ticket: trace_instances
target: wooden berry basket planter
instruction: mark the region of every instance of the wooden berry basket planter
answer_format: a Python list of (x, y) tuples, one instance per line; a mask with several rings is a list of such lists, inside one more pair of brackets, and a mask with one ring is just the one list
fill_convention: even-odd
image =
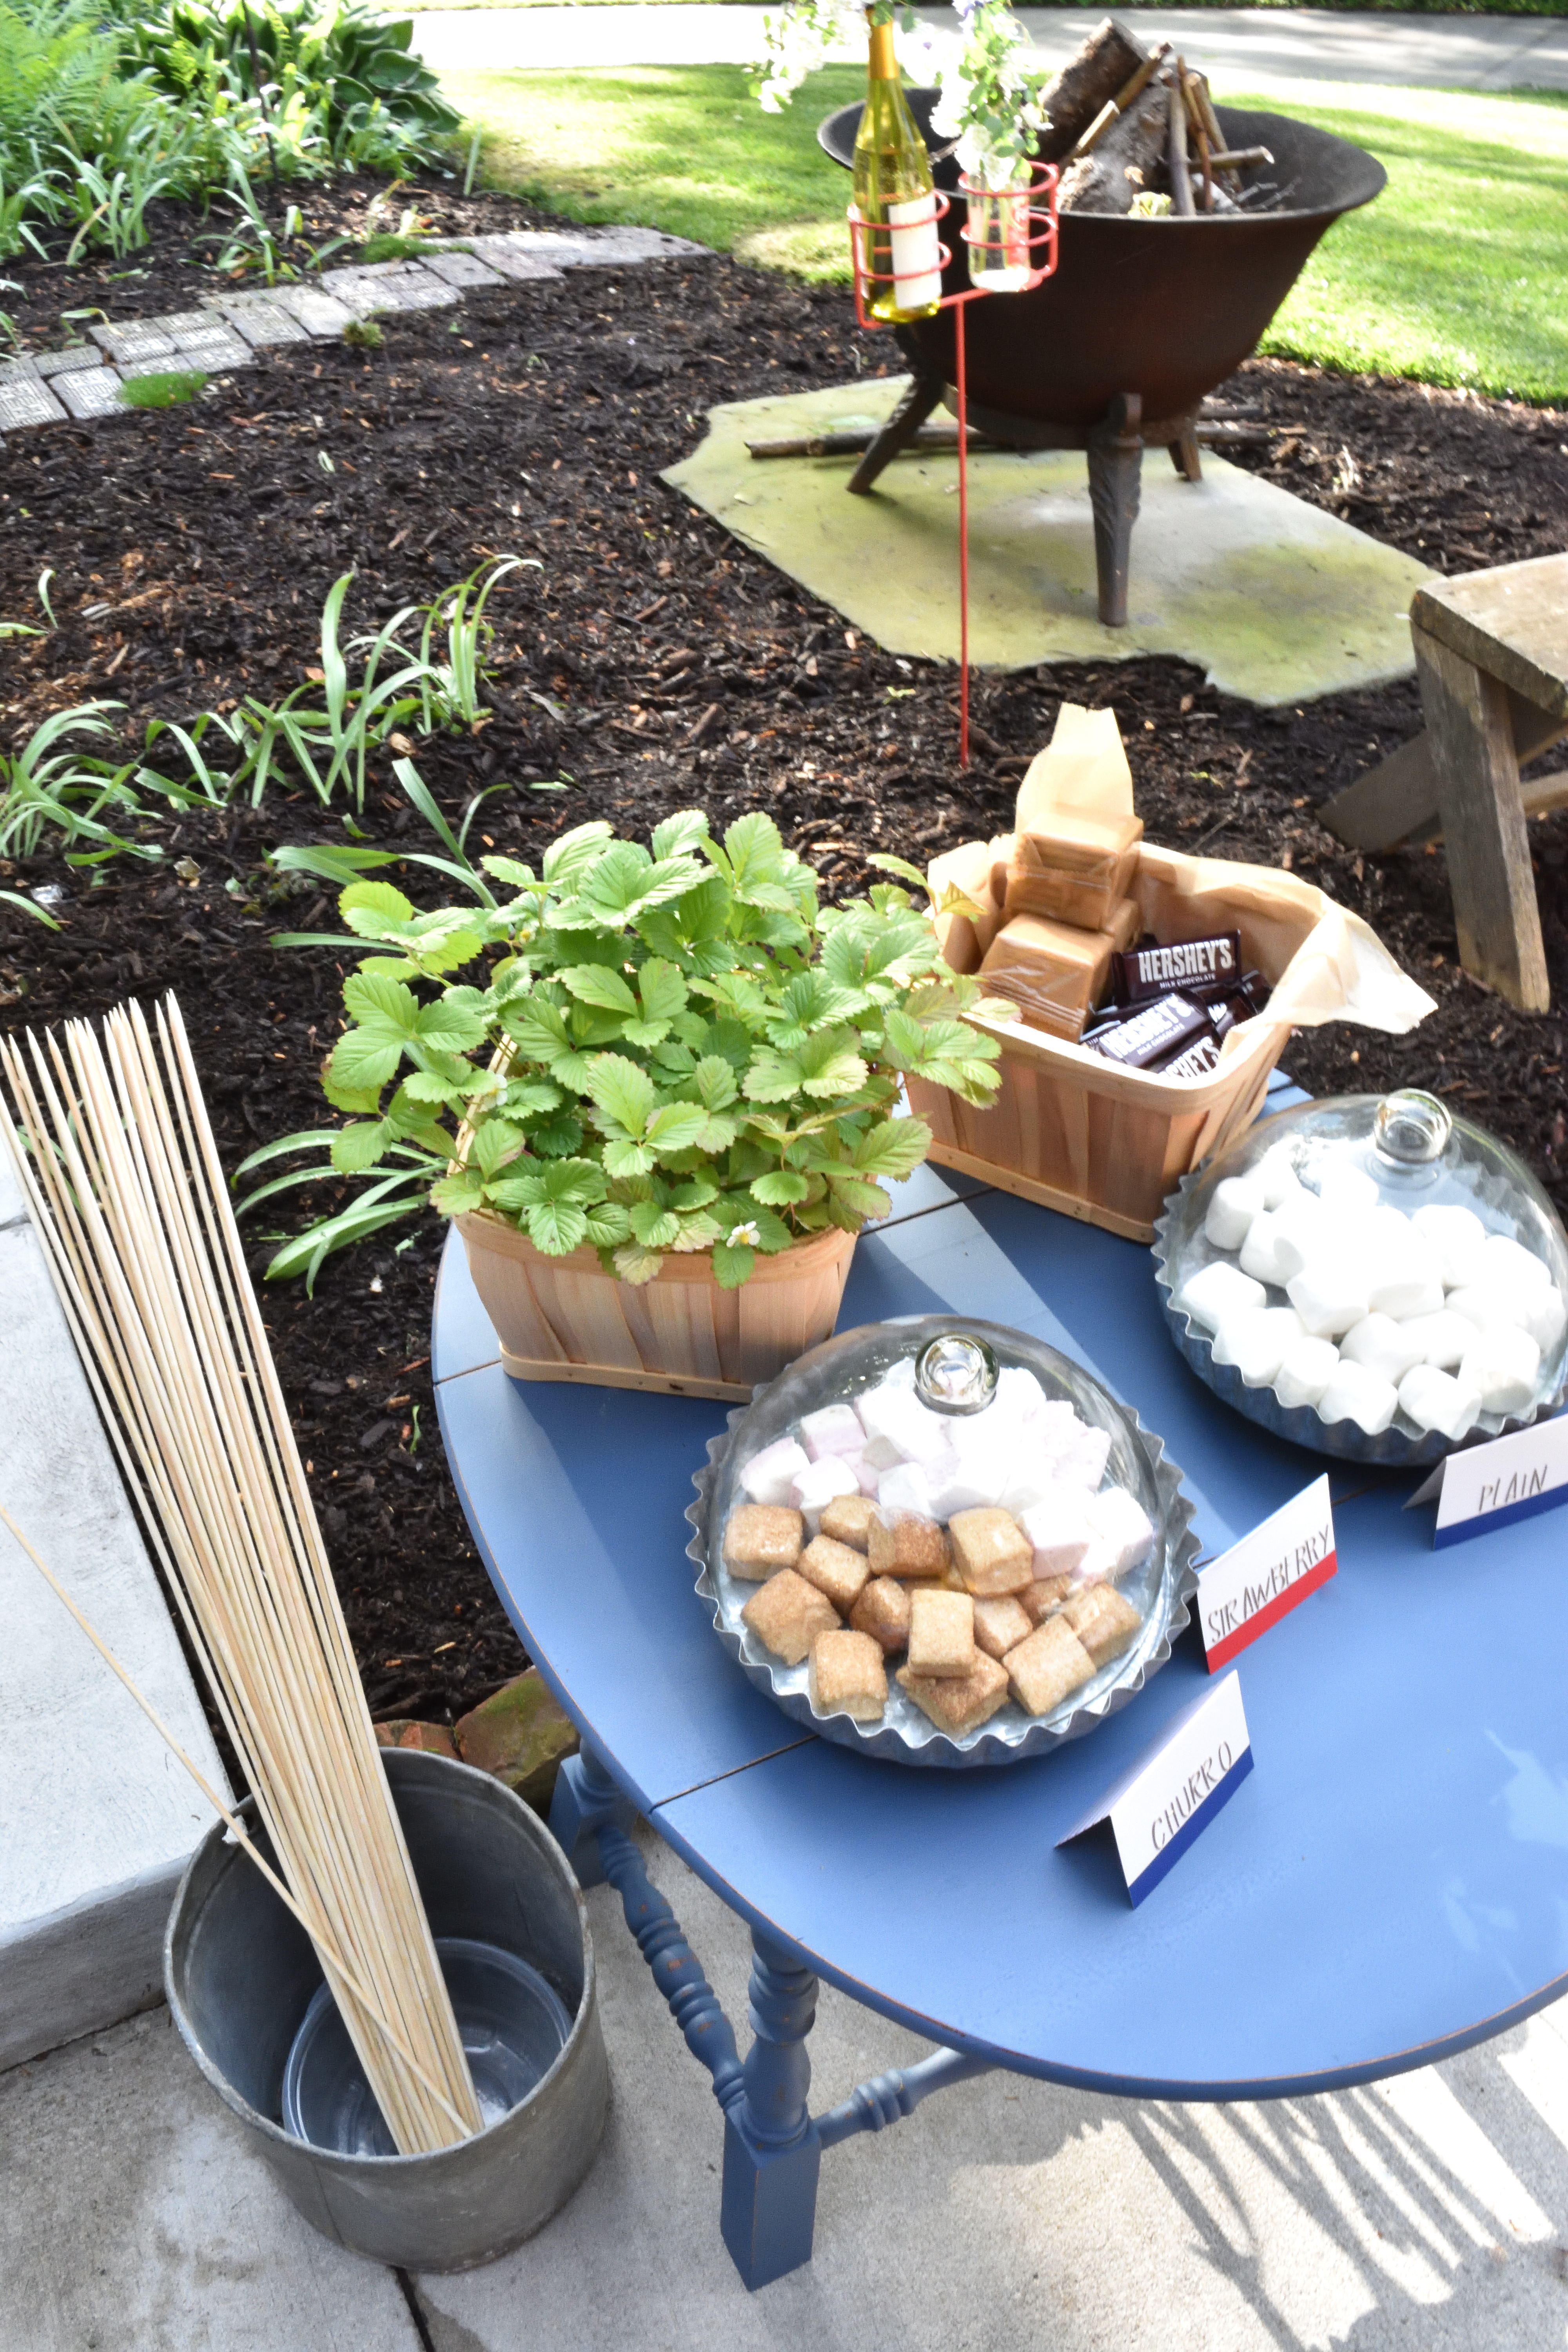
[(668, 1254), (652, 1282), (637, 1286), (604, 1273), (595, 1249), (586, 1245), (561, 1257), (543, 1255), (518, 1229), (482, 1211), (458, 1217), (476, 1288), (497, 1332), (503, 1368), (511, 1377), (637, 1389), (746, 1403), (755, 1385), (774, 1379), (788, 1362), (832, 1334), (857, 1236), (834, 1229), (773, 1256), (759, 1255), (752, 1277), (737, 1289), (723, 1289), (715, 1282), (709, 1253)]
[[(1155, 1221), (1182, 1174), (1231, 1141), (1257, 1116), (1290, 1025), (1264, 1014), (1233, 1031), (1217, 1068), (1199, 1078), (1180, 1079), (1120, 1067), (1091, 1052), (1022, 1024), (975, 1022), (1004, 1045), (1002, 1088), (993, 1107), (982, 1110), (928, 1083), (909, 1081), (910, 1106), (932, 1129), (931, 1160), (1136, 1241), (1152, 1242)], [(1145, 844), (1131, 887), (1148, 929), (1164, 943), (1239, 929), (1244, 961), (1278, 987), (1308, 948), (1329, 904), (1318, 890), (1280, 871), (1193, 858)]]

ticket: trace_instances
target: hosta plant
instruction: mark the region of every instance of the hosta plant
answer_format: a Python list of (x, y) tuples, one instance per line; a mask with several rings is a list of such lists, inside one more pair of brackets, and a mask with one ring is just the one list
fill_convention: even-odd
[[(815, 877), (763, 814), (746, 814), (715, 840), (702, 814), (687, 811), (658, 825), (647, 848), (595, 822), (565, 833), (545, 852), (540, 872), (504, 856), (482, 861), (503, 894), (479, 905), (421, 912), (384, 880), (354, 881), (338, 902), (347, 926), (372, 949), (343, 985), (348, 1025), (323, 1072), (329, 1099), (356, 1117), (334, 1137), (331, 1158), (340, 1174), (357, 1174), (416, 1150), (441, 1169), (430, 1196), (442, 1213), (488, 1212), (516, 1224), (547, 1255), (595, 1244), (605, 1270), (635, 1284), (653, 1278), (666, 1252), (710, 1252), (715, 1279), (728, 1288), (746, 1281), (758, 1258), (834, 1226), (851, 1233), (889, 1208), (886, 1182), (906, 1177), (926, 1155), (930, 1130), (898, 1108), (901, 1075), (917, 1074), (985, 1105), (998, 1088), (997, 1045), (957, 1016), (981, 1001), (978, 983), (947, 971), (929, 917), (898, 880), (877, 884), (865, 899), (819, 908)], [(924, 891), (916, 869), (878, 860)]]

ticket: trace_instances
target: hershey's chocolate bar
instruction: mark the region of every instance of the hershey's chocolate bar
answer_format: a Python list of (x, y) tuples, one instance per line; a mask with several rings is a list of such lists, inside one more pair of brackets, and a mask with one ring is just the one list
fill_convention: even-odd
[(1112, 959), (1113, 988), (1118, 1003), (1124, 1005), (1141, 1005), (1189, 984), (1197, 989), (1219, 982), (1234, 988), (1242, 972), (1239, 932), (1236, 931), (1201, 939), (1129, 950)]
[(1218, 1035), (1212, 1034), (1199, 1036), (1190, 1044), (1181, 1048), (1172, 1056), (1155, 1065), (1153, 1074), (1167, 1077), (1191, 1077), (1205, 1075), (1216, 1066), (1220, 1058), (1220, 1041)]
[(1199, 1034), (1213, 1034), (1207, 1010), (1178, 994), (1166, 994), (1113, 1026), (1080, 1040), (1106, 1057), (1129, 1067), (1148, 1068), (1180, 1050)]

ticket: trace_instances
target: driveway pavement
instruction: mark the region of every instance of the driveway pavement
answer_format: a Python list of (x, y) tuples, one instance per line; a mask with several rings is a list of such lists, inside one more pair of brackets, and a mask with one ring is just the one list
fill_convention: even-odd
[[(1134, 22), (1143, 38), (1169, 37), (1193, 63), (1220, 80), (1256, 89), (1284, 80), (1323, 80), (1496, 90), (1530, 87), (1568, 90), (1568, 18), (1376, 14), (1272, 9), (1139, 10)], [(643, 64), (748, 63), (760, 53), (763, 7), (723, 1), (678, 5), (631, 0), (626, 5), (436, 10), (416, 16), (416, 46), (437, 69), (536, 68)], [(1083, 10), (1023, 8), (1018, 12), (1037, 45), (1047, 56), (1067, 55), (1093, 21)], [(952, 26), (951, 11), (928, 7), (921, 12), (934, 24)], [(864, 51), (847, 47), (846, 62)]]

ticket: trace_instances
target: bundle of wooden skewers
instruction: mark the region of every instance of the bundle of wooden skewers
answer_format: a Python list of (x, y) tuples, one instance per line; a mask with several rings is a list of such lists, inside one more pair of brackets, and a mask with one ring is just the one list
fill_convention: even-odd
[(1265, 209), (1282, 202), (1282, 191), (1255, 175), (1275, 160), (1268, 148), (1228, 149), (1204, 75), (1191, 70), (1163, 40), (1148, 52), (1120, 23), (1107, 17), (1086, 39), (1043, 92), (1041, 103), (1050, 121), (1038, 146), (1041, 160), (1058, 164), (1058, 210), (1152, 216)]
[(399, 2153), (433, 2153), (482, 2128), (467, 2061), (386, 1779), (242, 1249), (178, 1006), (169, 998), (150, 1023), (138, 1004), (110, 1013), (100, 1034), (81, 1022), (55, 1035), (0, 1041), (8, 1117), (0, 1125), (96, 1400), (197, 1660), (248, 1783), (273, 1861), (210, 1788), (60, 1586), (28, 1533), (0, 1506), (4, 1520), (308, 1932)]

